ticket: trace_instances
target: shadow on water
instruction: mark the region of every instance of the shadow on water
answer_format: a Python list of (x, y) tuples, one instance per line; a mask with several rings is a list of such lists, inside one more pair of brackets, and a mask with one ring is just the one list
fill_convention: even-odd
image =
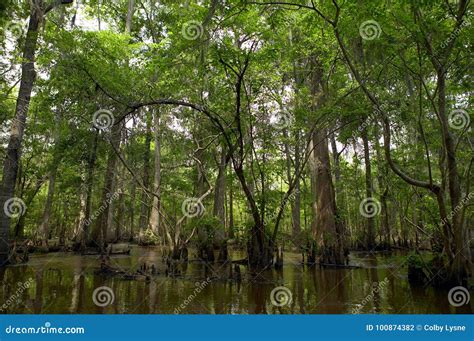
[[(304, 314), (389, 313), (395, 314), (416, 313), (422, 314), (473, 313), (472, 302), (457, 308), (449, 304), (447, 290), (411, 285), (407, 282), (406, 268), (402, 266), (404, 258), (393, 254), (377, 254), (355, 253), (350, 255), (351, 263), (361, 267), (348, 269), (334, 269), (302, 266), (298, 254), (285, 254), (285, 263), (282, 270), (270, 270), (250, 273), (245, 266), (239, 266), (242, 273), (242, 282), (228, 280), (232, 273), (229, 265), (203, 263), (194, 261), (180, 266), (180, 275), (175, 278), (166, 277), (159, 249), (133, 247), (130, 256), (112, 256), (111, 265), (124, 269), (137, 269), (142, 263), (155, 264), (158, 274), (149, 279), (126, 279), (116, 276), (107, 276), (95, 274), (101, 263), (96, 256), (81, 256), (68, 253), (58, 253), (31, 256), (29, 264), (8, 267), (0, 271), (0, 313), (60, 314), (79, 313), (116, 314), (120, 313), (209, 314)], [(278, 287), (286, 287), (286, 303), (280, 306), (272, 299), (272, 291)], [(107, 297), (96, 297), (99, 303), (93, 301), (94, 291), (102, 287), (110, 288)], [(231, 252), (232, 259), (243, 259), (243, 253)]]

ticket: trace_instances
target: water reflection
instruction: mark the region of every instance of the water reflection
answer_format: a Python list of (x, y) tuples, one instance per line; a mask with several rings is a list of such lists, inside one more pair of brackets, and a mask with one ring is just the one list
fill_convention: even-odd
[[(176, 278), (166, 277), (159, 250), (152, 248), (136, 248), (132, 250), (131, 256), (116, 256), (111, 259), (112, 265), (126, 269), (137, 268), (145, 262), (150, 265), (154, 263), (159, 274), (148, 280), (141, 278), (132, 280), (95, 274), (100, 264), (98, 257), (59, 253), (33, 256), (28, 264), (9, 267), (0, 271), (0, 305), (1, 313), (67, 314), (86, 313), (110, 314), (127, 313), (171, 314), (175, 313), (194, 314), (333, 314), (352, 313), (355, 308), (361, 313), (473, 313), (472, 303), (458, 308), (450, 307), (447, 297), (447, 291), (428, 287), (410, 285), (406, 279), (406, 268), (400, 267), (403, 258), (386, 255), (351, 254), (351, 263), (364, 266), (362, 268), (346, 269), (325, 269), (300, 265), (299, 255), (285, 255), (286, 263), (281, 271), (272, 270), (248, 274), (246, 266), (240, 266), (242, 282), (227, 280), (236, 273), (230, 266), (216, 263), (212, 265), (195, 262), (180, 266), (180, 276)], [(270, 295), (275, 286), (284, 286), (291, 290), (292, 300), (289, 305), (280, 307), (272, 305)], [(102, 286), (110, 287), (114, 294), (113, 303), (104, 307), (96, 306), (91, 298), (95, 289)], [(242, 253), (232, 253), (233, 259), (242, 259)], [(210, 282), (202, 282), (210, 277)]]

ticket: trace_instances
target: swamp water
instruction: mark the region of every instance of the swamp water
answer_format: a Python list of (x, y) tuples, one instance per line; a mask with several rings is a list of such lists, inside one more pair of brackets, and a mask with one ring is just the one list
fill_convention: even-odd
[[(410, 285), (407, 280), (407, 270), (403, 263), (406, 258), (396, 254), (382, 254), (350, 253), (350, 264), (360, 268), (335, 269), (301, 266), (301, 255), (285, 252), (283, 269), (279, 271), (273, 269), (258, 273), (249, 273), (246, 266), (240, 266), (242, 282), (227, 280), (231, 268), (218, 263), (210, 265), (191, 260), (187, 265), (179, 265), (180, 273), (176, 278), (166, 277), (160, 249), (156, 247), (148, 248), (133, 246), (130, 256), (111, 256), (110, 266), (135, 271), (145, 262), (150, 266), (154, 264), (158, 273), (149, 279), (126, 279), (121, 276), (107, 276), (94, 273), (100, 268), (99, 256), (82, 256), (63, 252), (30, 256), (29, 263), (7, 267), (0, 271), (0, 313), (43, 314), (102, 314), (256, 314), (342, 314), (346, 313), (429, 314), (470, 313), (474, 311), (472, 300), (467, 305), (457, 308), (450, 305), (448, 299), (448, 290), (437, 289), (430, 287)], [(274, 304), (276, 296), (272, 296), (272, 290), (280, 286), (287, 287), (283, 293), (286, 305), (280, 306)], [(97, 296), (94, 303), (94, 290), (100, 287), (109, 287), (106, 297)], [(234, 260), (245, 258), (244, 252), (229, 251), (230, 256)], [(190, 251), (191, 259), (196, 252)]]

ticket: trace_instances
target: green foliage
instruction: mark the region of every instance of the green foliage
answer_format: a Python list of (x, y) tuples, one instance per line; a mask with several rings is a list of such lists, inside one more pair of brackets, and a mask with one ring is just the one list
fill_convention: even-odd
[[(115, 167), (116, 184), (125, 193), (123, 203), (114, 205), (114, 217), (123, 212), (126, 233), (136, 234), (142, 207), (147, 219), (153, 202), (149, 194), (142, 203), (143, 183), (153, 190), (155, 133), (161, 145), (160, 203), (164, 220), (172, 231), (182, 216), (182, 198), (197, 197), (216, 184), (220, 154), (231, 149), (233, 153), (226, 170), (226, 227), (212, 216), (214, 191), (203, 202), (207, 214), (200, 218), (188, 219), (184, 230), (188, 236), (195, 227), (212, 241), (217, 230), (229, 230), (229, 190), (232, 186), (236, 238), (246, 239), (255, 225), (247, 196), (233, 168), (242, 163), (244, 179), (265, 222), (266, 233), (271, 235), (285, 194), (296, 171), (296, 155), (303, 168), (300, 178), (302, 236), (312, 240), (316, 181), (307, 158), (310, 133), (325, 129), (334, 140), (336, 151), (327, 140), (337, 207), (336, 221), (347, 228), (349, 243), (360, 244), (365, 239), (367, 219), (360, 215), (359, 205), (366, 195), (366, 177), (362, 133), (367, 133), (372, 169), (373, 197), (386, 200), (391, 236), (398, 241), (415, 239), (415, 232), (403, 219), (415, 217), (429, 237), (440, 229), (439, 205), (433, 195), (409, 185), (389, 169), (385, 154), (381, 118), (351, 73), (335, 37), (333, 27), (311, 9), (291, 10), (285, 6), (249, 5), (237, 0), (221, 2), (211, 11), (211, 1), (142, 1), (133, 16), (131, 33), (125, 33), (127, 2), (89, 0), (78, 11), (71, 7), (52, 12), (42, 24), (36, 55), (37, 77), (28, 115), (16, 195), (29, 202), (25, 228), (28, 236), (36, 236), (47, 195), (47, 175), (57, 168), (56, 195), (53, 205), (51, 225), (56, 235), (58, 226), (66, 225), (71, 238), (77, 225), (87, 170), (92, 168), (91, 211), (102, 205), (106, 171), (112, 154), (107, 132), (98, 132), (91, 119), (98, 109), (111, 110), (116, 124), (122, 124), (120, 155)], [(436, 71), (431, 62), (414, 11), (423, 14), (422, 26), (441, 60), (446, 50), (443, 46), (455, 28), (451, 2), (416, 1), (412, 2), (341, 1), (338, 31), (366, 86), (386, 111), (391, 124), (391, 154), (397, 166), (410, 176), (446, 186), (446, 158), (441, 152), (445, 145), (433, 98), (437, 94)], [(471, 107), (472, 72), (469, 55), (473, 26), (465, 25), (458, 31), (446, 64), (447, 96), (446, 110)], [(0, 142), (6, 147), (15, 109), (24, 35), (10, 43), (2, 34), (0, 66)], [(468, 190), (472, 160), (471, 132), (448, 128), (456, 143), (456, 158), (462, 191)], [(0, 24), (28, 18), (29, 8), (11, 1), (0, 4)], [(292, 236), (292, 198), (284, 207), (278, 238), (282, 241)], [(366, 20), (376, 20), (381, 28), (380, 38), (373, 40), (361, 39), (359, 25)], [(158, 99), (182, 101), (207, 109), (206, 113), (178, 105), (141, 105)], [(332, 2), (317, 2), (319, 11), (333, 19), (336, 12)], [(183, 33), (191, 21), (199, 24), (196, 39), (189, 39)], [(289, 113), (288, 124), (282, 128), (274, 124), (280, 112)], [(146, 115), (160, 116), (161, 126), (147, 128)], [(379, 238), (383, 237), (381, 215), (377, 215), (375, 224)], [(242, 89), (237, 102), (236, 82), (244, 70)], [(335, 155), (339, 156), (339, 175), (337, 180)], [(466, 221), (472, 224), (472, 213), (466, 212)], [(151, 139), (151, 149), (147, 151), (146, 138)], [(451, 207), (446, 189), (446, 207)], [(422, 236), (426, 246), (431, 238)], [(415, 255), (408, 260), (417, 264)], [(315, 85), (317, 76), (323, 80)]]

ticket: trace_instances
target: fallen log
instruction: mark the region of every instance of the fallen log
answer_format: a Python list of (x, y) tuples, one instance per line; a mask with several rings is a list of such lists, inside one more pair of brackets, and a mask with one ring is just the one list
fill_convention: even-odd
[(352, 269), (356, 269), (363, 268), (360, 266), (352, 265), (338, 264), (334, 264), (315, 262), (317, 263), (310, 263), (307, 265), (317, 265), (325, 267), (343, 268)]

